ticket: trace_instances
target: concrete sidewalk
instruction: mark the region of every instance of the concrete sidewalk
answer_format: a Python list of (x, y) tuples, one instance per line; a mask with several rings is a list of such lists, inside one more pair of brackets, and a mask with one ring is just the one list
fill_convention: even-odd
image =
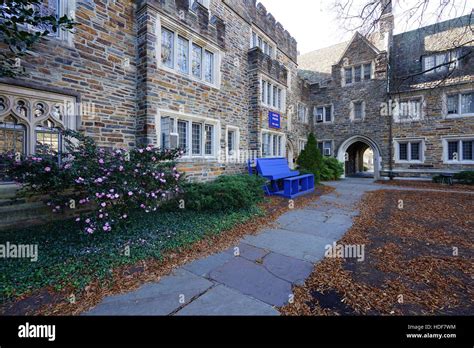
[(340, 239), (352, 225), (352, 218), (358, 214), (355, 206), (365, 192), (381, 189), (398, 189), (394, 187), (375, 184), (371, 179), (347, 179), (327, 184), (335, 187), (336, 191), (324, 196), (302, 209), (287, 212), (277, 220), (277, 228), (264, 230), (256, 236), (246, 236), (236, 247), (193, 262), (175, 270), (158, 282), (144, 285), (136, 291), (121, 295), (108, 297), (84, 315), (280, 315), (275, 308), (287, 304), (291, 297), (293, 284), (302, 284), (312, 271), (315, 264), (324, 257), (325, 247)]

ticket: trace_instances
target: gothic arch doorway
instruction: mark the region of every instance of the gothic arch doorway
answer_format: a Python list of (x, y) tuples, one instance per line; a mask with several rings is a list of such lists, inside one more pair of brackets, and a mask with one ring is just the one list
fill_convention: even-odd
[(337, 156), (338, 160), (344, 163), (345, 170), (344, 177), (353, 176), (361, 176), (372, 177), (376, 179), (380, 179), (380, 171), (382, 160), (380, 148), (375, 141), (365, 136), (353, 136), (342, 143), (339, 148)]

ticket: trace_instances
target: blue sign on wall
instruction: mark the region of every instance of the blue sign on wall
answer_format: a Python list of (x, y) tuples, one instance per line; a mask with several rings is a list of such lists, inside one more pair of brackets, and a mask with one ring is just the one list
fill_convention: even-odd
[(281, 127), (281, 118), (280, 114), (273, 112), (270, 111), (269, 114), (269, 127), (272, 128), (280, 129)]

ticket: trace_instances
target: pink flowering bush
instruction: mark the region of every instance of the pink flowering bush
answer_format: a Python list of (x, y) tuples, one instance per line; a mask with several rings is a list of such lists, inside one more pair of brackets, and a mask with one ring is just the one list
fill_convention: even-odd
[(125, 220), (134, 209), (140, 209), (148, 213), (156, 211), (165, 200), (180, 191), (182, 176), (176, 169), (174, 162), (183, 152), (179, 150), (161, 150), (151, 146), (133, 149), (129, 151), (120, 149), (110, 150), (98, 148), (93, 139), (74, 131), (67, 131), (63, 134), (66, 150), (59, 161), (59, 154), (49, 151), (43, 151), (44, 154), (26, 157), (18, 161), (13, 154), (3, 155), (0, 161), (6, 165), (8, 176), (23, 185), (22, 193), (47, 196), (46, 204), (56, 213), (63, 213), (87, 207), (88, 213), (83, 213), (75, 219), (82, 224), (85, 232), (91, 234), (99, 231), (108, 232), (115, 226)]

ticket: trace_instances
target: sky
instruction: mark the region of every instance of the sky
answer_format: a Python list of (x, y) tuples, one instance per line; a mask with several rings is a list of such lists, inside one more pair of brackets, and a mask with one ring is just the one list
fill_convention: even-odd
[[(337, 19), (337, 14), (333, 5), (335, 0), (256, 0), (263, 4), (268, 12), (272, 13), (276, 20), (282, 24), (298, 42), (298, 51), (302, 54), (348, 40), (352, 37), (353, 33), (343, 29), (341, 21)], [(420, 0), (394, 0), (395, 28), (395, 33), (403, 32), (415, 28), (419, 26), (419, 15), (412, 16), (408, 13), (409, 5)], [(453, 18), (470, 13), (474, 7), (474, 0), (455, 0), (456, 7), (446, 11), (443, 15), (442, 20)], [(438, 8), (439, 3), (446, 0), (430, 0), (429, 6), (427, 10), (423, 12), (423, 25), (428, 25), (439, 21), (436, 9)], [(365, 0), (352, 0), (359, 5), (367, 1)], [(412, 20), (416, 17), (417, 21)]]

